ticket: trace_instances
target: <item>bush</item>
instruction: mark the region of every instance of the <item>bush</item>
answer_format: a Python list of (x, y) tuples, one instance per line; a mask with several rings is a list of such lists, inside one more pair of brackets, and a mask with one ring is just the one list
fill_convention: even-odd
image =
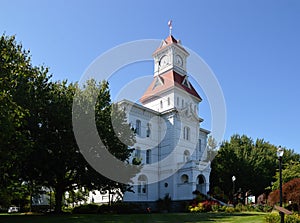
[(225, 210), (226, 213), (234, 213), (235, 212), (235, 208), (233, 207), (226, 207)]
[(215, 204), (211, 206), (213, 212), (218, 212), (222, 211), (222, 206), (217, 204)]
[(207, 212), (220, 210), (219, 209), (220, 204), (216, 201), (210, 200), (206, 200), (199, 203), (193, 202), (192, 205), (189, 206), (188, 210), (191, 212)]
[(255, 211), (255, 206), (251, 205), (247, 205), (245, 208), (247, 209), (245, 210), (251, 212)]
[(103, 214), (108, 213), (123, 214), (127, 214), (142, 213), (146, 212), (146, 210), (142, 210), (140, 206), (139, 205), (134, 203), (130, 203), (116, 202), (117, 203), (113, 203), (110, 205), (104, 204), (98, 207), (98, 213)]
[(199, 205), (194, 206), (190, 206), (189, 209), (190, 212), (204, 212), (205, 208), (204, 210), (204, 207), (202, 203), (197, 204)]
[(95, 204), (84, 204), (86, 205), (81, 205), (74, 208), (72, 212), (72, 213), (77, 214), (90, 214), (97, 213), (99, 208), (99, 206)]
[(171, 201), (172, 203), (171, 197), (167, 194), (162, 200), (161, 198), (156, 201), (157, 202), (157, 206), (159, 211), (170, 211), (171, 207)]
[(266, 212), (271, 212), (273, 210), (273, 206), (265, 205), (263, 207), (263, 211)]
[[(280, 215), (277, 213), (272, 213), (267, 215), (266, 214), (265, 221), (267, 223), (280, 223)], [(285, 215), (284, 222), (287, 223), (300, 223), (300, 216), (296, 214), (291, 214), (293, 215)]]
[(245, 211), (244, 205), (243, 205), (240, 203), (236, 205), (234, 209), (235, 209), (235, 212), (240, 212)]
[(278, 213), (273, 213), (266, 215), (265, 220), (266, 223), (280, 223), (280, 215), (279, 217)]
[(101, 204), (103, 205), (100, 205), (98, 209), (98, 213), (103, 214), (112, 212), (111, 211), (111, 210), (110, 206), (106, 204)]
[(300, 223), (300, 216), (296, 214), (291, 214), (293, 215), (285, 215), (285, 222), (288, 223)]
[(140, 206), (138, 204), (130, 203), (116, 202), (118, 203), (113, 203), (110, 208), (112, 213), (121, 214), (128, 214), (141, 213), (146, 211), (144, 210), (142, 210)]

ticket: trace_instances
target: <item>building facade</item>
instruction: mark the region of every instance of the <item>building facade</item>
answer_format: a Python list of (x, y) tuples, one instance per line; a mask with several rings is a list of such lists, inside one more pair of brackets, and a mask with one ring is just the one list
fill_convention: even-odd
[(180, 42), (170, 34), (160, 45), (153, 54), (154, 62), (154, 73), (153, 80), (140, 99), (141, 104), (134, 103), (125, 99), (119, 103), (126, 113), (128, 121), (132, 128), (136, 134), (136, 143), (134, 146), (135, 150), (130, 161), (140, 162), (147, 169), (136, 175), (132, 189), (135, 192), (125, 192), (123, 200), (129, 202), (150, 202), (155, 201), (168, 195), (173, 201), (190, 200), (194, 198), (196, 191), (205, 194), (209, 191), (210, 162), (207, 159), (206, 148), (208, 131), (199, 127), (203, 120), (198, 116), (199, 110), (198, 111), (199, 104), (202, 100), (197, 92), (190, 82), (187, 73), (187, 59), (189, 55)]

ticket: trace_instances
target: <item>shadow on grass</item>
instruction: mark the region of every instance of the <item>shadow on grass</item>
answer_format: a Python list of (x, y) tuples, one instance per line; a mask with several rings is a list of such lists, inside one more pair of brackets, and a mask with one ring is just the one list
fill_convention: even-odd
[(0, 222), (11, 223), (101, 223), (144, 223), (165, 223), (169, 222), (176, 223), (183, 223), (181, 222), (189, 223), (214, 222), (218, 222), (222, 219), (226, 220), (226, 222), (246, 222), (247, 217), (252, 217), (260, 221), (263, 219), (263, 213), (258, 213), (244, 212), (242, 213), (234, 213), (230, 214), (226, 213), (177, 213), (155, 214), (130, 214), (126, 215), (106, 214), (88, 214), (60, 215), (46, 215), (42, 216), (38, 215), (0, 215)]

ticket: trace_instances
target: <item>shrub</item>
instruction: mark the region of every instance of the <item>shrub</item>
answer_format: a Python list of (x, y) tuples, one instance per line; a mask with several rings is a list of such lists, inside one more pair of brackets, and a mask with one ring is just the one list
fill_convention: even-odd
[(218, 211), (219, 209), (220, 204), (216, 201), (210, 200), (206, 200), (198, 203), (194, 202), (189, 206), (188, 210), (191, 212), (203, 212)]
[(234, 213), (235, 212), (235, 208), (233, 207), (226, 207), (225, 210), (226, 213)]
[(204, 210), (204, 207), (202, 203), (197, 204), (199, 205), (194, 206), (190, 206), (189, 209), (190, 212), (204, 212), (205, 208)]
[(77, 214), (88, 214), (97, 213), (99, 208), (99, 206), (95, 204), (84, 204), (86, 205), (81, 205), (74, 208), (72, 212), (72, 213)]
[(300, 216), (296, 214), (291, 214), (293, 215), (285, 215), (285, 222), (288, 223), (300, 223)]
[(273, 210), (273, 206), (265, 205), (263, 207), (263, 211), (266, 212), (271, 212)]
[(234, 209), (235, 209), (235, 212), (239, 212), (244, 211), (245, 207), (244, 209), (244, 206), (240, 203), (236, 205)]
[(266, 215), (265, 220), (266, 223), (280, 223), (280, 215), (279, 217), (278, 213), (273, 213)]
[[(265, 221), (267, 223), (280, 223), (280, 215), (277, 213), (272, 213), (267, 215), (266, 214)], [(296, 214), (291, 214), (293, 215), (285, 215), (284, 222), (287, 223), (300, 223), (300, 216)]]
[(252, 212), (255, 211), (255, 207), (252, 205), (247, 205), (246, 207), (245, 205), (246, 211)]
[(162, 200), (161, 198), (156, 201), (157, 202), (158, 210), (161, 211), (170, 211), (171, 207), (171, 201), (172, 203), (171, 197), (167, 194)]
[(218, 212), (222, 211), (222, 206), (218, 204), (213, 204), (211, 207), (213, 212)]
[(132, 203), (128, 203), (118, 202), (117, 203), (113, 203), (110, 208), (112, 213), (121, 214), (126, 214), (141, 213), (146, 211), (147, 210), (142, 210), (140, 206), (136, 204)]
[(110, 206), (106, 204), (101, 204), (103, 205), (100, 205), (98, 209), (98, 213), (102, 214), (106, 213), (110, 213), (111, 211), (111, 210)]
[(123, 214), (127, 214), (142, 213), (146, 212), (146, 210), (142, 210), (140, 206), (137, 204), (133, 203), (115, 202), (117, 203), (113, 203), (110, 205), (104, 204), (98, 207), (98, 213), (103, 214), (108, 213)]

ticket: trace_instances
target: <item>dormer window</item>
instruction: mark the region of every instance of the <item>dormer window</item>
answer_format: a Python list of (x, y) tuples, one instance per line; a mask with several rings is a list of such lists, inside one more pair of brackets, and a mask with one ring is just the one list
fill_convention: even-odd
[(182, 85), (188, 88), (192, 88), (190, 86), (190, 84), (188, 80), (187, 76), (186, 76), (182, 83)]

